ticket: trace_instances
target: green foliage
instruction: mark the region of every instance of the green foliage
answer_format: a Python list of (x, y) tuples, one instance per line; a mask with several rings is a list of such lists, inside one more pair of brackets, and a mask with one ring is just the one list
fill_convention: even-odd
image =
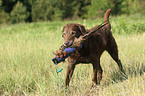
[[(114, 27), (112, 27), (112, 31), (118, 34), (139, 34), (145, 32), (145, 26), (144, 28), (145, 23), (143, 19), (144, 19), (143, 15), (132, 15), (132, 17), (131, 15), (129, 19), (128, 16), (121, 16), (118, 18), (113, 18), (115, 19), (110, 21), (114, 21), (110, 24)], [(133, 20), (136, 22), (131, 21)]]
[(144, 11), (145, 7), (145, 1), (143, 0), (140, 2), (140, 12), (143, 14), (145, 14), (145, 9)]
[(17, 2), (19, 0), (1, 0), (3, 1), (2, 5), (5, 11), (5, 12), (10, 13), (13, 9), (13, 8)]
[[(57, 19), (61, 19), (62, 17), (62, 12), (60, 8), (59, 10), (61, 4), (61, 0), (36, 0), (32, 6), (32, 21), (42, 21), (53, 20), (57, 18)], [(58, 5), (59, 3), (60, 5)]]
[(7, 13), (2, 9), (0, 9), (0, 24), (4, 23), (8, 23), (9, 21), (8, 22), (9, 18), (9, 14)]
[(111, 9), (112, 7), (112, 12), (114, 15), (118, 15), (122, 14), (121, 8), (122, 9), (123, 8), (122, 3), (124, 0), (111, 0), (111, 5), (112, 5)]
[[(143, 0), (0, 0), (0, 6), (1, 6), (0, 10), (2, 11), (0, 15), (2, 17), (3, 17), (1, 21), (0, 19), (0, 23), (9, 23), (28, 22), (49, 21), (65, 20), (72, 19), (70, 20), (79, 19), (85, 19), (87, 18), (94, 19), (97, 17), (103, 17), (104, 14), (106, 10), (110, 8), (112, 9), (112, 14), (110, 14), (115, 16), (125, 14), (130, 15), (138, 13), (141, 14), (145, 14), (144, 8), (145, 4), (145, 1)], [(19, 11), (16, 7), (19, 7), (20, 9)], [(22, 17), (20, 15), (21, 13)], [(19, 17), (18, 15), (19, 13)], [(24, 15), (25, 13), (25, 17)], [(10, 19), (9, 17), (10, 15)]]
[(9, 14), (5, 12), (3, 7), (2, 6), (2, 0), (0, 0), (0, 24), (5, 23), (7, 23), (9, 18)]
[(145, 6), (145, 2), (144, 4), (145, 1), (143, 0), (124, 0), (122, 3), (122, 4), (121, 8), (122, 6), (121, 10), (123, 14), (132, 14), (139, 13), (143, 12), (143, 8), (141, 7)]
[(89, 0), (76, 0), (78, 1), (74, 0), (70, 1), (71, 0), (63, 0), (63, 18), (66, 19), (71, 18), (75, 19), (80, 17), (84, 18), (86, 13), (87, 13), (87, 10), (88, 4), (89, 6), (91, 1)]
[(88, 8), (88, 13), (87, 17), (90, 18), (102, 17), (103, 16), (105, 11), (110, 8), (111, 8), (111, 6), (110, 1), (106, 0), (91, 0), (91, 4)]
[(17, 3), (13, 8), (13, 9), (10, 14), (10, 22), (12, 23), (16, 23), (25, 22), (29, 14), (26, 9), (26, 8), (21, 2), (17, 2)]
[(52, 15), (51, 20), (62, 20), (63, 12), (63, 11), (58, 8), (53, 9), (55, 10), (54, 13), (54, 15)]
[(2, 5), (2, 0), (0, 0), (0, 8)]

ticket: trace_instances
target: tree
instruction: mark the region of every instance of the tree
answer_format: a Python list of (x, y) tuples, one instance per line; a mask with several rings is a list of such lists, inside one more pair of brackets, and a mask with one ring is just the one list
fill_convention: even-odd
[(112, 8), (112, 14), (116, 15), (120, 15), (122, 13), (121, 9), (123, 8), (122, 3), (124, 0), (111, 0)]
[(9, 18), (9, 17), (8, 13), (5, 12), (3, 6), (2, 7), (3, 2), (4, 1), (0, 0), (0, 24), (4, 23), (8, 23), (7, 22)]
[(2, 0), (0, 0), (0, 8), (2, 5)]
[(27, 11), (30, 13), (27, 19), (27, 22), (32, 22), (32, 15), (31, 14), (32, 10), (32, 6), (36, 0), (21, 0), (21, 2), (22, 2), (24, 6), (26, 6)]
[(9, 13), (13, 10), (13, 6), (17, 3), (18, 0), (2, 0), (3, 2), (2, 6), (3, 6), (5, 12)]
[(18, 1), (14, 7), (13, 8), (13, 9), (10, 14), (10, 19), (11, 23), (16, 23), (25, 22), (29, 15), (29, 14), (26, 9), (26, 8), (22, 3)]
[(109, 0), (91, 0), (91, 5), (89, 6), (88, 7), (87, 17), (93, 18), (100, 17), (104, 16), (104, 12), (109, 8), (111, 8), (111, 4)]
[(54, 20), (59, 18), (60, 20), (62, 18), (62, 14), (61, 5), (62, 5), (61, 0), (36, 0), (32, 6), (32, 14), (31, 12), (32, 16), (32, 21), (41, 21)]

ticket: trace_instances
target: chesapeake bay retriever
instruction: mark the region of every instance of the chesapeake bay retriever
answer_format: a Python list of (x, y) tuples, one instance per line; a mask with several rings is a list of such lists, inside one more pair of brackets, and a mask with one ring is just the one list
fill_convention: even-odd
[[(66, 75), (66, 80), (65, 82), (66, 86), (69, 86), (69, 83), (74, 71), (76, 65), (80, 63), (91, 63), (93, 66), (93, 77), (92, 81), (96, 84), (99, 84), (101, 79), (102, 79), (102, 75), (103, 71), (100, 64), (100, 58), (103, 52), (106, 50), (116, 62), (118, 65), (120, 70), (125, 74), (120, 60), (119, 61), (117, 45), (111, 31), (111, 26), (109, 22), (109, 17), (111, 10), (112, 9), (108, 9), (105, 14), (104, 17), (104, 21), (108, 20), (106, 25), (104, 26), (99, 30), (94, 33), (82, 43), (82, 48), (78, 49), (75, 53), (71, 54), (68, 58), (68, 65)], [(85, 27), (83, 25), (75, 23), (69, 23), (71, 24), (66, 24), (63, 29), (63, 31), (64, 43), (67, 44), (67, 43), (75, 38), (79, 38), (80, 36), (85, 34), (97, 27), (97, 26), (90, 29), (85, 29)]]

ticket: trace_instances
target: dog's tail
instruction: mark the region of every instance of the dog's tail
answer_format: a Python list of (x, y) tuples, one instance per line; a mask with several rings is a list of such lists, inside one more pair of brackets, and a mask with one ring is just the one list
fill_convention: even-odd
[(104, 22), (109, 23), (105, 25), (109, 27), (110, 27), (111, 30), (111, 27), (109, 21), (109, 14), (110, 16), (111, 9), (108, 9), (104, 15)]

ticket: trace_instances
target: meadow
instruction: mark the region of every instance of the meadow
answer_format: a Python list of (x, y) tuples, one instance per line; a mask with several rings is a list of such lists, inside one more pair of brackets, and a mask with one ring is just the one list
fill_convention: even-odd
[[(112, 17), (110, 21), (112, 26), (112, 32), (115, 38), (118, 45), (119, 52), (119, 56), (122, 62), (125, 71), (128, 76), (128, 80), (123, 76), (119, 70), (116, 63), (115, 63), (107, 52), (104, 52), (101, 58), (101, 63), (103, 70), (103, 78), (100, 85), (91, 89), (92, 81), (92, 73), (93, 69), (91, 64), (81, 65), (77, 65), (72, 78), (70, 84), (69, 88), (65, 88), (65, 79), (67, 62), (61, 63), (56, 67), (51, 60), (54, 56), (53, 54), (60, 46), (63, 42), (62, 33), (62, 29), (65, 24), (70, 23), (78, 23), (83, 24), (87, 28), (91, 28), (94, 26), (103, 22), (103, 18), (98, 18), (95, 20), (88, 20), (68, 21), (46, 22), (24, 23), (12, 25), (1, 25), (0, 28), (0, 95), (15, 95), (44, 96), (144, 96), (145, 92), (145, 16), (137, 14), (130, 16), (124, 16)], [(63, 71), (58, 74), (55, 71), (63, 67)]]

